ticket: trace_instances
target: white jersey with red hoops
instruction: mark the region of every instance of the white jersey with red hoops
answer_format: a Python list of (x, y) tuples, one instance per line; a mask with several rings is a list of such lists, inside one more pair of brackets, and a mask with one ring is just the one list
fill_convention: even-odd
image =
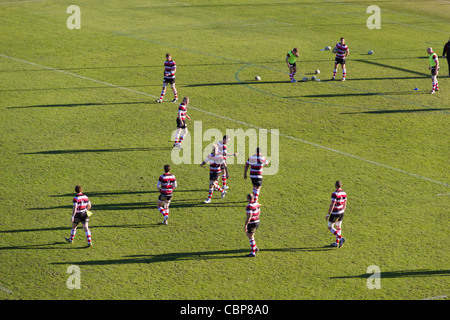
[(185, 120), (187, 113), (187, 106), (185, 104), (181, 103), (178, 108), (178, 118), (183, 121)]
[(343, 214), (345, 210), (345, 206), (347, 201), (347, 194), (341, 189), (339, 189), (332, 193), (331, 197), (331, 201), (335, 203), (335, 204), (331, 213), (334, 214)]
[(224, 160), (228, 159), (227, 158), (227, 145), (222, 142), (224, 141), (220, 141), (217, 143), (218, 149), (218, 154), (221, 154), (222, 155)]
[(165, 173), (159, 177), (158, 183), (157, 187), (160, 189), (160, 193), (164, 195), (171, 195), (173, 194), (173, 190), (176, 186), (176, 179), (174, 175), (170, 173)]
[(164, 63), (164, 69), (165, 67), (164, 74), (164, 78), (167, 79), (174, 79), (175, 77), (176, 68), (176, 64), (174, 60), (167, 61), (167, 59)]
[(87, 196), (82, 193), (78, 193), (73, 199), (73, 205), (76, 206), (76, 214), (85, 213), (87, 210), (87, 208), (90, 203), (90, 201)]
[(260, 210), (260, 204), (256, 201), (255, 201), (248, 203), (248, 205), (246, 207), (246, 211), (250, 216), (249, 224), (250, 223), (252, 223), (259, 222)]
[(255, 154), (248, 158), (247, 163), (245, 164), (250, 165), (250, 178), (254, 178), (261, 179), (262, 177), (263, 170), (263, 166), (268, 166), (268, 161), (265, 157), (261, 155)]
[(224, 162), (224, 159), (222, 155), (218, 154), (213, 155), (215, 154), (210, 153), (205, 160), (205, 163), (209, 163), (210, 167), (210, 172), (213, 173), (220, 173), (221, 171), (221, 166)]
[(345, 56), (348, 50), (348, 46), (346, 44), (342, 44), (338, 43), (336, 45), (337, 52), (336, 53), (336, 57), (341, 59), (345, 58)]

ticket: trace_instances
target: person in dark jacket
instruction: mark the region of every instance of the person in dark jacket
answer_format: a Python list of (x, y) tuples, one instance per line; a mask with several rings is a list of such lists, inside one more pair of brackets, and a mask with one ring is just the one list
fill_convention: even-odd
[(450, 37), (449, 40), (445, 45), (443, 50), (442, 59), (447, 58), (449, 76), (448, 74), (449, 78), (450, 76)]

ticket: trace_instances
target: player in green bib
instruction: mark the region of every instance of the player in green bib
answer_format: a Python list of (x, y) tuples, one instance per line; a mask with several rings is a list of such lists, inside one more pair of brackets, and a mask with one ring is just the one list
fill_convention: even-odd
[(289, 69), (289, 74), (291, 83), (292, 82), (297, 82), (297, 81), (294, 77), (296, 73), (297, 70), (296, 65), (296, 58), (300, 57), (299, 56), (299, 52), (297, 48), (294, 48), (294, 49), (287, 53), (286, 60), (287, 65)]
[(428, 49), (427, 47), (427, 52), (429, 55), (429, 60), (430, 64), (429, 69), (431, 70), (432, 88), (431, 92), (430, 93), (434, 95), (435, 91), (439, 91), (439, 89), (437, 77), (439, 69), (439, 63), (437, 54), (435, 53), (431, 47), (429, 47)]

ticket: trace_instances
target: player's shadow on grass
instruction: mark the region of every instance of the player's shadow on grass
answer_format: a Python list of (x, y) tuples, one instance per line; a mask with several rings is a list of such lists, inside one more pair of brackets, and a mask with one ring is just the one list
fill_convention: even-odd
[(291, 82), (287, 80), (269, 81), (264, 81), (248, 80), (246, 81), (230, 82), (210, 83), (194, 84), (190, 85), (186, 85), (183, 87), (195, 87), (214, 86), (218, 86), (237, 85), (260, 84), (270, 84), (285, 83), (289, 83)]
[[(418, 270), (404, 270), (398, 271), (380, 272), (379, 276), (381, 279), (386, 278), (393, 278), (414, 277), (418, 277), (441, 276), (450, 276), (450, 270), (437, 270), (422, 269)], [(359, 278), (366, 279), (373, 275), (373, 273), (367, 273), (353, 276), (344, 276), (330, 277), (330, 279), (344, 279)]]
[[(212, 260), (238, 258), (245, 258), (250, 251), (249, 248), (242, 249), (222, 250), (188, 252), (167, 253), (152, 255), (133, 255), (125, 256), (121, 259), (99, 260), (72, 262), (70, 264), (81, 265), (111, 265), (115, 264), (158, 263), (177, 261), (204, 260)], [(265, 252), (285, 252), (308, 251), (318, 251), (329, 250), (325, 247), (319, 247), (315, 248), (290, 248), (268, 249), (261, 249), (258, 254), (257, 259), (259, 255), (264, 255)], [(56, 262), (52, 264), (67, 264), (67, 262)]]
[(423, 108), (419, 109), (409, 109), (389, 110), (376, 110), (370, 111), (350, 112), (344, 112), (340, 114), (385, 114), (406, 113), (427, 112), (441, 111), (447, 113), (449, 112), (450, 108)]
[(134, 148), (122, 148), (100, 149), (77, 149), (55, 150), (51, 150), (31, 152), (19, 153), (22, 155), (49, 155), (68, 154), (91, 153), (102, 153), (133, 152), (140, 152), (153, 151), (168, 150), (172, 150), (172, 147), (150, 147), (146, 148), (142, 147), (138, 147)]
[(35, 105), (23, 106), (11, 107), (7, 107), (7, 109), (16, 109), (37, 108), (47, 108), (68, 107), (72, 107), (93, 106), (101, 106), (118, 105), (122, 105), (143, 104), (148, 104), (148, 102), (144, 101), (140, 102), (121, 102), (99, 103), (94, 102), (88, 103), (77, 103), (59, 104), (55, 104)]
[[(150, 190), (136, 191), (122, 190), (118, 190), (116, 191), (98, 191), (86, 192), (85, 194), (90, 197), (103, 197), (110, 196), (131, 195), (154, 194), (158, 194), (161, 192), (158, 190)], [(182, 190), (176, 189), (175, 193), (184, 192), (206, 192), (209, 190), (201, 189), (190, 189)], [(74, 193), (67, 193), (65, 194), (52, 195), (49, 197), (69, 197), (69, 198), (74, 196)]]

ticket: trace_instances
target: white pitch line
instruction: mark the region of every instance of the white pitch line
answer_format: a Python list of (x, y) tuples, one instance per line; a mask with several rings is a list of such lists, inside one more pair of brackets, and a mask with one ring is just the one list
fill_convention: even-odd
[[(339, 154), (359, 160), (378, 166), (424, 180), (430, 182), (450, 187), (449, 184), (428, 178), (417, 174), (412, 173), (373, 161), (341, 151), (330, 148), (311, 142), (284, 134), (279, 133), (280, 136), (296, 141)], [(131, 89), (125, 87), (94, 79), (82, 76), (77, 74), (46, 66), (0, 54), (1, 57), (50, 70), (82, 79), (90, 81), (119, 89), (154, 98), (158, 98), (160, 97), (143, 92)], [(188, 108), (226, 120), (227, 120), (260, 130), (264, 130), (271, 133), (271, 130), (266, 129), (231, 118), (220, 115), (204, 110), (190, 106)]]
[(438, 296), (422, 299), (423, 300), (431, 300), (444, 299), (448, 297), (447, 295), (440, 295), (442, 296)]
[(4, 2), (0, 2), (0, 4), (12, 4), (25, 3), (40, 2), (49, 1), (47, 0), (29, 0), (25, 1), (14, 1)]
[(2, 286), (0, 286), (0, 290), (7, 292), (7, 293), (12, 294), (12, 292), (11, 291), (7, 289)]
[(445, 196), (450, 195), (450, 193), (444, 193), (440, 194), (436, 194), (436, 196)]

